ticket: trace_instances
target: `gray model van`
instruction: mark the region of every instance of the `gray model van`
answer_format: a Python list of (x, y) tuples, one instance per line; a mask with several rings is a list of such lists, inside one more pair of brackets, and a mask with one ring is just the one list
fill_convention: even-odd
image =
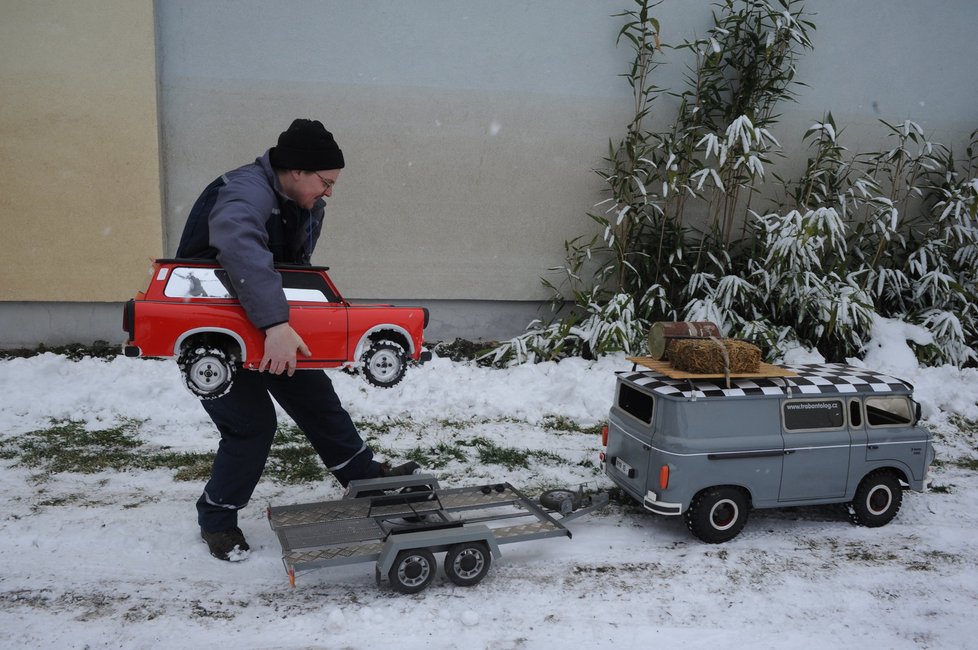
[(637, 369), (618, 373), (615, 401), (610, 411), (604, 460), (606, 474), (627, 494), (656, 514), (682, 516), (692, 534), (708, 543), (722, 543), (735, 537), (745, 525), (750, 509), (837, 503), (846, 503), (853, 523), (871, 527), (886, 525), (897, 513), (902, 503), (902, 489), (922, 490), (928, 468), (934, 457), (930, 433), (918, 424), (920, 413), (909, 383), (883, 374), (838, 364), (812, 364), (780, 367), (795, 376), (741, 379), (675, 379), (656, 371)]

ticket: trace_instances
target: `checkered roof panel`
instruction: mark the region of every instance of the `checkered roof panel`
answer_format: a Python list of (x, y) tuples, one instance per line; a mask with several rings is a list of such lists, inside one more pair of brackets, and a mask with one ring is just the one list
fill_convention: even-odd
[(787, 395), (789, 387), (791, 396), (882, 393), (912, 393), (912, 385), (897, 378), (873, 371), (840, 364), (802, 364), (781, 366), (798, 374), (793, 377), (749, 378), (732, 378), (728, 387), (724, 379), (674, 379), (651, 370), (618, 372), (619, 376), (625, 380), (665, 396), (728, 397), (739, 397), (755, 395)]

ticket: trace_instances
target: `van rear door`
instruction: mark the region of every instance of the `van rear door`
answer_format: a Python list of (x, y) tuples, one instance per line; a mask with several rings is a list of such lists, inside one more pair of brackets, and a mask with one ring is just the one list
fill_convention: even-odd
[(608, 446), (606, 452), (606, 463), (605, 472), (614, 482), (631, 494), (633, 498), (642, 501), (646, 493), (651, 452), (651, 444), (655, 407), (655, 400), (653, 395), (619, 379), (617, 386), (615, 404), (610, 413)]

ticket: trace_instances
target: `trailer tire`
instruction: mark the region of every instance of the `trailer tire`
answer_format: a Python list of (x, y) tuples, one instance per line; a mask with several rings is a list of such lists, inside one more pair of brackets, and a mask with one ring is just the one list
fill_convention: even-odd
[(429, 549), (419, 548), (404, 550), (398, 553), (388, 575), (392, 588), (396, 591), (403, 594), (413, 594), (424, 590), (433, 580), (436, 574), (437, 567), (433, 553)]
[(454, 545), (449, 548), (446, 554), (444, 565), (445, 572), (450, 581), (459, 586), (468, 587), (479, 583), (486, 575), (490, 568), (492, 560), (491, 554), (485, 542), (468, 542)]

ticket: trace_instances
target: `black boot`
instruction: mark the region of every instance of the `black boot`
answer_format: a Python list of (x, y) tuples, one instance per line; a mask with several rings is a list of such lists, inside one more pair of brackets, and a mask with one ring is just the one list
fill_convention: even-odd
[(228, 530), (212, 533), (201, 529), (201, 537), (207, 544), (211, 555), (221, 560), (234, 562), (246, 560), (250, 552), (250, 547), (246, 541), (242, 532), (237, 526)]
[(380, 463), (381, 467), (380, 472), (380, 477), (401, 476), (406, 476), (414, 474), (420, 469), (420, 465), (412, 460), (401, 465), (392, 468), (388, 463)]

